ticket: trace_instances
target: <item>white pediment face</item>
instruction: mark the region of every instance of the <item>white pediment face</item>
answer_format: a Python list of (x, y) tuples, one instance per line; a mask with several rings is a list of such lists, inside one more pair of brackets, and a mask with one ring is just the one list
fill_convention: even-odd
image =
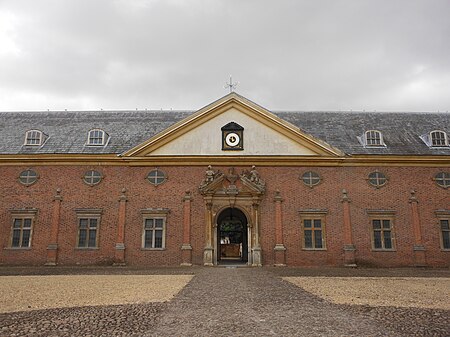
[[(213, 156), (218, 155), (242, 156), (257, 155), (318, 155), (318, 153), (301, 144), (301, 140), (294, 139), (285, 135), (281, 132), (275, 130), (259, 121), (250, 114), (241, 112), (234, 107), (230, 107), (229, 109), (199, 125), (158, 148), (155, 149), (146, 155), (171, 155), (175, 156), (190, 155), (209, 155)], [(244, 128), (243, 133), (243, 150), (233, 151), (226, 151), (222, 150), (222, 133), (221, 128), (231, 122), (235, 122)]]

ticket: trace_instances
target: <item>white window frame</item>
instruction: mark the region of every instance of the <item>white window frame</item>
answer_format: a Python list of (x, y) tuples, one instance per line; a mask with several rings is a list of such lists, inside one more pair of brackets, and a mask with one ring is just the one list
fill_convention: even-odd
[[(167, 216), (170, 210), (167, 209), (160, 208), (156, 209), (145, 209), (140, 211), (143, 217), (142, 228), (141, 250), (165, 250), (166, 246), (167, 224)], [(162, 229), (162, 243), (161, 247), (154, 247), (155, 235), (152, 236), (152, 243), (151, 247), (145, 247), (146, 225), (146, 221), (151, 219), (156, 220), (163, 220)], [(156, 230), (160, 230), (155, 228), (151, 229), (147, 229), (153, 231), (154, 234)]]
[[(386, 147), (386, 144), (385, 144), (383, 135), (381, 131), (372, 129), (374, 130), (368, 130), (364, 132), (363, 136), (359, 137), (358, 135), (358, 137), (360, 141), (364, 147), (375, 148), (382, 148)], [(369, 144), (368, 139), (368, 135), (371, 133), (375, 133), (379, 136), (380, 142), (379, 144)]]
[[(446, 132), (445, 132), (441, 130), (434, 130), (430, 132), (429, 136), (430, 146), (433, 147), (447, 147), (449, 146), (448, 139)], [(435, 134), (443, 134), (444, 136), (444, 144), (436, 145), (434, 144), (434, 140), (433, 135), (437, 135)]]
[[(329, 210), (323, 209), (306, 209), (298, 211), (300, 215), (301, 233), (301, 241), (302, 250), (315, 251), (327, 251), (326, 236), (326, 216)], [(305, 230), (311, 230), (312, 247), (306, 247), (305, 234)], [(316, 247), (315, 242), (315, 231), (319, 231), (319, 227), (321, 232), (321, 243), (322, 247)], [(311, 227), (304, 227), (305, 220), (311, 221)], [(314, 220), (319, 220), (321, 226), (316, 228)]]
[[(37, 209), (20, 209), (16, 210), (11, 210), (11, 228), (9, 246), (10, 249), (31, 249), (33, 236), (33, 232), (35, 224), (35, 218), (37, 213)], [(13, 239), (15, 227), (14, 226), (16, 220), (21, 220), (20, 232), (19, 245), (17, 246), (13, 246)], [(24, 225), (25, 220), (30, 220), (31, 224), (29, 228), (30, 233), (29, 234), (28, 245), (24, 246), (22, 245), (23, 241), (23, 237)]]
[[(395, 252), (396, 250), (395, 222), (395, 218), (396, 212), (392, 210), (365, 210), (368, 215), (371, 237), (371, 243), (372, 251), (377, 252), (382, 251), (391, 252)], [(375, 232), (381, 232), (381, 247), (375, 247)], [(390, 240), (391, 248), (385, 248), (385, 232), (390, 232)], [(374, 228), (374, 221), (380, 221), (380, 228)], [(389, 228), (384, 228), (384, 221), (389, 221)]]
[[(88, 132), (88, 136), (86, 145), (91, 146), (104, 146), (106, 143), (107, 135), (105, 131), (101, 129), (97, 128), (93, 129), (92, 129)], [(101, 133), (101, 143), (95, 143), (91, 141), (94, 139), (98, 139), (100, 138), (99, 135), (95, 135), (96, 132), (100, 132)], [(91, 136), (92, 133), (94, 133), (94, 135), (95, 136)]]
[[(100, 232), (101, 218), (103, 211), (102, 209), (75, 209), (77, 217), (77, 229), (76, 246), (75, 244), (76, 249), (87, 250), (93, 250), (98, 249), (99, 245)], [(79, 246), (80, 226), (80, 219), (88, 219), (88, 224), (87, 237), (86, 239), (87, 245), (83, 246)], [(89, 231), (91, 230), (90, 223), (90, 219), (97, 219), (95, 246), (88, 246), (89, 242)]]
[[(29, 146), (41, 146), (43, 143), (44, 138), (44, 134), (42, 131), (34, 129), (30, 130), (28, 130), (25, 135), (25, 138), (24, 145)], [(28, 142), (30, 141), (28, 140), (33, 141), (37, 140), (38, 138), (38, 142), (36, 143), (32, 142)], [(39, 138), (35, 137), (39, 134)]]

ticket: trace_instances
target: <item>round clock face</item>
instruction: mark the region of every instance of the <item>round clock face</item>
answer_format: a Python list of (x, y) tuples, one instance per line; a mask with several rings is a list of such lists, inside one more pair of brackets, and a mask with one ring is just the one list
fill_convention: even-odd
[(228, 146), (233, 147), (238, 145), (240, 141), (240, 139), (239, 135), (233, 132), (230, 133), (225, 136), (225, 141)]

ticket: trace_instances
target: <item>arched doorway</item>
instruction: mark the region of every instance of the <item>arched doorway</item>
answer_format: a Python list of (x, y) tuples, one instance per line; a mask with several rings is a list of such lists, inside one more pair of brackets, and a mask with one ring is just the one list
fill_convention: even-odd
[(229, 207), (220, 212), (217, 218), (217, 261), (219, 264), (223, 264), (248, 263), (248, 223), (247, 218), (243, 212), (239, 209)]

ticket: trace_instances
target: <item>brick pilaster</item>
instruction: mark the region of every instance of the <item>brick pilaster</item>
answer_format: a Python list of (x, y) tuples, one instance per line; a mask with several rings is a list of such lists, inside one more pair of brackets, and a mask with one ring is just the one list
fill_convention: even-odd
[(415, 195), (416, 192), (412, 189), (409, 201), (411, 209), (411, 222), (413, 227), (414, 239), (414, 244), (413, 248), (414, 256), (414, 262), (415, 266), (426, 266), (426, 255), (425, 248), (423, 243), (418, 206), (418, 201)]
[(274, 266), (286, 266), (286, 249), (284, 245), (283, 236), (282, 213), (282, 204), (283, 200), (281, 196), (279, 191), (276, 191), (276, 194), (274, 198), (275, 206), (275, 234), (276, 244), (274, 248), (275, 256), (275, 261)]
[(351, 222), (350, 211), (350, 205), (351, 201), (348, 196), (347, 192), (345, 189), (342, 191), (343, 195), (341, 200), (343, 207), (343, 219), (344, 241), (344, 248), (343, 246), (344, 254), (344, 265), (350, 267), (356, 267), (355, 253), (356, 249), (353, 240), (352, 226)]
[(125, 252), (124, 237), (125, 233), (126, 213), (126, 204), (128, 199), (125, 194), (127, 189), (123, 188), (120, 195), (119, 200), (119, 211), (118, 218), (117, 235), (115, 248), (114, 265), (118, 266), (126, 264), (125, 259)]
[(192, 196), (190, 191), (186, 191), (183, 200), (183, 243), (181, 247), (182, 253), (182, 259), (181, 266), (192, 266), (192, 248), (190, 239), (191, 235), (191, 206)]
[(51, 224), (51, 233), (50, 242), (47, 247), (47, 257), (45, 265), (53, 266), (57, 264), (58, 252), (58, 238), (60, 218), (60, 212), (62, 200), (61, 194), (61, 190), (58, 188), (54, 197), (53, 206), (53, 210)]

